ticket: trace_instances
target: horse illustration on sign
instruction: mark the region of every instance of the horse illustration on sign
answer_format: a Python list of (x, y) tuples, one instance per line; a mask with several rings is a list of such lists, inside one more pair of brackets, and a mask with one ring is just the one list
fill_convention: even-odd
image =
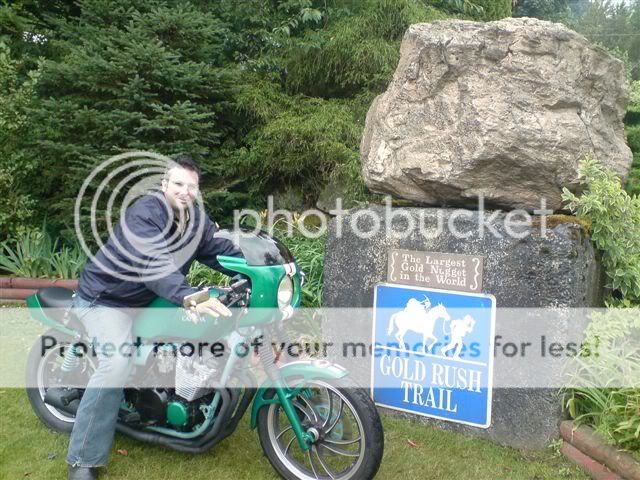
[[(391, 335), (396, 327), (395, 337), (399, 343), (400, 348), (405, 348), (404, 337), (408, 330), (422, 334), (423, 351), (427, 354), (438, 340), (434, 334), (434, 330), (437, 320), (442, 319), (446, 322), (451, 319), (443, 303), (429, 309), (431, 304), (427, 296), (422, 302), (414, 298), (410, 298), (403, 310), (394, 314), (390, 318), (387, 334)], [(432, 340), (431, 344), (427, 346), (427, 340)]]

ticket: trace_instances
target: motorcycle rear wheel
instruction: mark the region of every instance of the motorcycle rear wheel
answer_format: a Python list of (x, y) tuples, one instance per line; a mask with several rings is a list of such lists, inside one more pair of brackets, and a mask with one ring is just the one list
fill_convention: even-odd
[[(63, 334), (55, 330), (49, 330), (43, 336), (52, 336), (56, 338), (58, 344), (48, 350), (42, 355), (41, 351), (42, 347), (40, 338), (35, 342), (30, 351), (27, 362), (26, 371), (26, 393), (33, 410), (37, 417), (51, 430), (64, 433), (71, 433), (75, 419), (74, 415), (62, 411), (44, 402), (44, 398), (48, 388), (65, 386), (61, 381), (64, 376), (60, 369), (63, 359), (59, 352), (63, 342), (73, 343), (72, 337)], [(89, 359), (78, 360), (85, 363), (80, 368), (96, 369)]]
[[(314, 428), (319, 432), (319, 437), (307, 453), (299, 447), (297, 439), (281, 406), (277, 403), (262, 407), (258, 417), (258, 432), (262, 448), (274, 469), (284, 478), (290, 480), (353, 480), (370, 479), (374, 477), (380, 465), (384, 448), (384, 437), (381, 422), (374, 403), (364, 389), (355, 386), (346, 379), (332, 380), (308, 380), (304, 390), (292, 401), (305, 429)], [(276, 394), (272, 389), (264, 395), (269, 399)]]

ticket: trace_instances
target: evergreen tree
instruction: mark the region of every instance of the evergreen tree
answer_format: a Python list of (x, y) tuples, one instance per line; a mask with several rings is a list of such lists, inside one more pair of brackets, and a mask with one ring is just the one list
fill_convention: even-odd
[(529, 17), (547, 20), (559, 21), (566, 18), (570, 13), (569, 0), (517, 0), (517, 1), (513, 9), (513, 17)]
[[(36, 225), (44, 215), (55, 230), (71, 224), (75, 198), (84, 179), (96, 165), (114, 154), (134, 150), (149, 150), (168, 155), (187, 151), (199, 159), (205, 172), (203, 193), (209, 210), (218, 217), (244, 207), (264, 208), (267, 195), (293, 187), (304, 190), (307, 205), (313, 205), (324, 186), (334, 178), (348, 179), (346, 190), (361, 200), (366, 194), (359, 172), (358, 146), (366, 111), (374, 96), (385, 89), (398, 62), (400, 40), (409, 24), (450, 17), (447, 13), (420, 0), (254, 0), (209, 2), (204, 0), (141, 0), (136, 2), (96, 0), (24, 0), (13, 11), (26, 18), (11, 36), (23, 61), (18, 66), (16, 86), (27, 80), (27, 73), (37, 68), (39, 54), (46, 58), (37, 83), (30, 86), (31, 97), (24, 107), (25, 121), (10, 147), (29, 167), (29, 174), (11, 178), (16, 191), (33, 192)], [(442, 0), (456, 15), (500, 18), (508, 2), (495, 0), (496, 11), (459, 9), (453, 0)], [(465, 6), (476, 5), (472, 0), (461, 0)]]
[(45, 64), (39, 87), (40, 100), (33, 114), (37, 131), (30, 147), (34, 157), (41, 159), (35, 182), (43, 197), (47, 199), (50, 219), (58, 226), (69, 223), (74, 201), (82, 181), (99, 162), (117, 153), (134, 150), (149, 150), (169, 155), (188, 151), (202, 162), (205, 171), (214, 171), (219, 167), (212, 154), (224, 136), (234, 129), (235, 118), (232, 95), (235, 70), (224, 67), (226, 25), (213, 15), (186, 2), (147, 0), (131, 3), (127, 1), (84, 0), (77, 3), (82, 13), (77, 17), (59, 18), (55, 26), (57, 33), (52, 42), (57, 55)]

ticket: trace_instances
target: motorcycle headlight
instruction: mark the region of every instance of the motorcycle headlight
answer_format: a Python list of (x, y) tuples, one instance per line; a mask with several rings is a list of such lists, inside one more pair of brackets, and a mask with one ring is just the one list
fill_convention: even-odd
[(290, 305), (293, 298), (294, 289), (293, 280), (289, 275), (285, 275), (281, 281), (278, 287), (277, 298), (279, 308), (284, 308)]

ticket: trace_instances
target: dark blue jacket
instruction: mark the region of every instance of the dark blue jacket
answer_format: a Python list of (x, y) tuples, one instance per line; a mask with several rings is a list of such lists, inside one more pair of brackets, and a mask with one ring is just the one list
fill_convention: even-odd
[[(176, 235), (176, 227), (170, 220), (168, 203), (161, 193), (143, 196), (129, 207), (107, 242), (95, 256), (95, 261), (89, 259), (79, 279), (78, 293), (88, 301), (95, 300), (99, 304), (118, 307), (144, 307), (157, 297), (162, 297), (180, 306), (184, 297), (197, 291), (186, 283), (185, 276), (194, 260), (227, 274), (234, 274), (224, 270), (216, 259), (217, 255), (242, 256), (240, 251), (230, 240), (214, 237), (217, 228), (207, 215), (196, 210), (194, 218), (190, 218), (183, 236)], [(149, 241), (153, 249), (146, 248), (146, 240), (154, 237), (157, 241)], [(186, 248), (175, 249), (179, 241), (181, 246), (191, 245)]]

